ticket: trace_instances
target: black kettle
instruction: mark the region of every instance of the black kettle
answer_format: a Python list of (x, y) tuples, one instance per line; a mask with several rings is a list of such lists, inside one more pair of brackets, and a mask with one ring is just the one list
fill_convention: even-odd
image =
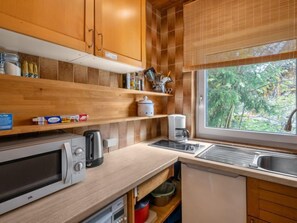
[(90, 167), (89, 168), (98, 166), (102, 164), (103, 162), (103, 142), (100, 131), (98, 130), (91, 130), (83, 132), (85, 137), (86, 137), (86, 167)]

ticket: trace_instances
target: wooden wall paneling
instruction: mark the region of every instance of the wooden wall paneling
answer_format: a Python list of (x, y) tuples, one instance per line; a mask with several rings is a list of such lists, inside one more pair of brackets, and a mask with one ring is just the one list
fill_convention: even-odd
[(127, 146), (127, 122), (123, 122), (119, 123), (119, 148), (122, 148)]
[(161, 120), (160, 118), (161, 131), (161, 135), (163, 136), (167, 136), (168, 134), (168, 119), (166, 118), (162, 118)]
[(141, 121), (139, 120), (135, 121), (134, 122), (134, 141), (135, 143), (139, 143), (141, 140), (140, 135), (141, 125)]
[(74, 82), (79, 83), (83, 83), (87, 84), (88, 82), (88, 68), (84, 66), (75, 64), (74, 63), (73, 68)]
[(90, 68), (89, 66), (88, 71), (88, 84), (90, 84), (99, 85), (99, 70), (94, 68)]
[[(186, 115), (187, 119), (186, 127), (191, 131), (191, 137), (195, 137), (195, 106), (196, 102), (195, 89), (195, 80), (194, 75), (190, 73), (186, 74), (183, 73), (184, 57), (183, 59), (184, 41), (183, 3), (183, 1), (177, 1), (172, 5), (167, 1), (166, 6), (161, 10), (161, 70), (166, 73), (171, 70), (171, 76), (174, 82), (169, 84), (169, 87), (172, 87), (174, 91), (174, 97), (168, 98), (167, 107), (167, 113), (170, 114), (178, 113)], [(156, 8), (157, 1), (153, 0), (152, 6)], [(164, 127), (162, 135), (165, 133)], [(165, 122), (164, 120), (160, 122)]]
[(147, 139), (147, 124), (146, 120), (141, 120), (140, 123), (141, 123), (140, 126), (140, 141), (143, 141)]
[(131, 121), (127, 122), (127, 130), (126, 134), (127, 140), (127, 146), (133, 145), (135, 142), (135, 130), (134, 121)]
[(118, 139), (118, 141), (117, 145), (114, 146), (109, 148), (110, 150), (108, 151), (111, 151), (116, 150), (120, 148), (119, 142), (119, 123), (114, 123), (110, 124), (110, 136), (108, 137), (113, 138), (114, 138)]
[(152, 120), (151, 121), (151, 138), (156, 138), (157, 136), (158, 122), (158, 120), (154, 119)]
[(106, 71), (100, 70), (99, 73), (99, 85), (106, 86), (110, 86), (110, 73)]
[(49, 59), (41, 57), (40, 58), (40, 63), (39, 70), (40, 78), (44, 79), (57, 80), (58, 78), (58, 61), (56, 60)]
[(145, 120), (146, 122), (146, 139), (148, 139), (152, 138), (152, 126), (153, 128), (152, 124), (152, 120)]
[(65, 62), (59, 61), (58, 64), (58, 80), (72, 82), (74, 82), (73, 69), (73, 64)]
[(186, 122), (186, 126), (190, 131), (191, 137), (195, 137), (195, 131), (196, 111), (196, 95), (195, 97), (196, 91), (196, 87), (195, 74), (190, 72), (188, 73), (184, 73), (183, 76), (183, 113), (187, 118)]

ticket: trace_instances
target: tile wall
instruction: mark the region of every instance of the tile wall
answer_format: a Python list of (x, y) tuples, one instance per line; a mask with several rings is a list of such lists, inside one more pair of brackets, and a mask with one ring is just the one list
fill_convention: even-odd
[(195, 112), (195, 79), (193, 73), (183, 73), (182, 69), (183, 67), (183, 36), (184, 32), (183, 21), (183, 4), (178, 4), (165, 10), (160, 11), (155, 9), (148, 3), (147, 10), (147, 66), (154, 66), (158, 72), (162, 72), (166, 74), (170, 71), (173, 82), (168, 85), (174, 89), (174, 96), (168, 98), (167, 111), (168, 114), (184, 114), (187, 118), (187, 126), (193, 137), (195, 130), (194, 131)]

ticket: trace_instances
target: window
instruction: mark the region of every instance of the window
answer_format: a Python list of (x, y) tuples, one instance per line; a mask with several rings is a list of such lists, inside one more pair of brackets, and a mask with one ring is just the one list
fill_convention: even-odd
[(297, 107), (296, 100), (296, 59), (288, 59), (279, 61), (237, 66), (209, 69), (203, 71), (199, 71), (198, 83), (199, 87), (198, 98), (199, 98), (197, 131), (199, 136), (210, 137), (215, 136), (216, 139), (231, 139), (235, 141), (245, 141), (249, 139), (264, 140), (274, 142), (292, 142), (292, 136), (296, 136), (296, 120), (293, 124), (293, 128), (291, 132), (284, 132), (284, 126), (290, 113)]

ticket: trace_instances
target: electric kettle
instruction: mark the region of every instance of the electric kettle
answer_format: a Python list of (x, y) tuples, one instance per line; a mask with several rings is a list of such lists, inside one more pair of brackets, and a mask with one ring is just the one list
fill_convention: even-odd
[(89, 168), (98, 166), (102, 164), (103, 162), (103, 142), (100, 131), (98, 130), (91, 130), (83, 132), (85, 137), (86, 137), (86, 167), (90, 167)]

